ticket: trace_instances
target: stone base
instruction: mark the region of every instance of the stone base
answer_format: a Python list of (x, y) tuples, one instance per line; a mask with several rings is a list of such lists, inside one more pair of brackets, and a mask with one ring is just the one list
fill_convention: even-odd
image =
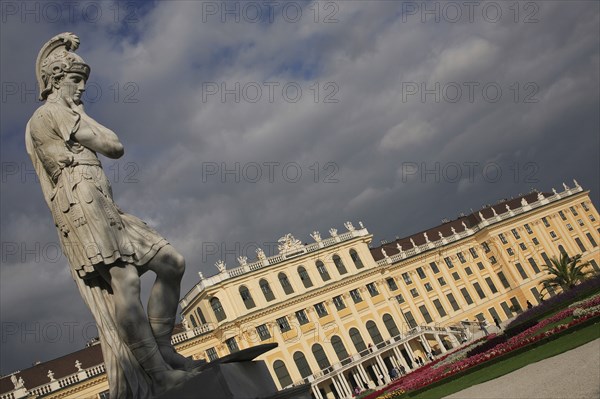
[(204, 370), (197, 376), (155, 398), (156, 399), (275, 399), (311, 399), (309, 385), (278, 391), (264, 362), (260, 361), (244, 361), (232, 363), (218, 363)]
[(278, 392), (264, 361), (251, 361), (256, 357), (276, 347), (278, 344), (266, 344), (243, 350), (219, 359), (203, 366), (200, 374), (156, 397), (153, 399), (311, 399), (310, 390), (310, 385), (305, 385), (284, 390)]

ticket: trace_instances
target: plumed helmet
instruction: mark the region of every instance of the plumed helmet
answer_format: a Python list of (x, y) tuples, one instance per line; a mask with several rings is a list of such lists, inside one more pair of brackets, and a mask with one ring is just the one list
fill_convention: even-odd
[(57, 35), (52, 38), (41, 48), (36, 61), (36, 76), (40, 91), (39, 99), (44, 101), (52, 91), (52, 81), (54, 77), (59, 77), (68, 72), (76, 72), (84, 75), (88, 79), (90, 72), (90, 68), (79, 55), (73, 53), (79, 46), (80, 42), (78, 36), (70, 32), (66, 32)]

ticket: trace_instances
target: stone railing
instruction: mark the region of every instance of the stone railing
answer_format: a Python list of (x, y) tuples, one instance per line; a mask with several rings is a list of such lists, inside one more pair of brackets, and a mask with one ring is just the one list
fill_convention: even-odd
[(382, 342), (373, 347), (368, 348), (358, 353), (351, 355), (347, 358), (300, 380), (294, 382), (290, 387), (309, 383), (315, 385), (327, 379), (332, 372), (338, 373), (354, 367), (359, 363), (363, 362), (368, 359), (379, 355), (383, 352), (390, 350), (394, 346), (399, 345), (426, 333), (439, 333), (450, 334), (462, 332), (465, 329), (450, 328), (434, 326), (428, 326), (425, 325), (412, 328), (405, 333), (396, 336)]
[(0, 395), (0, 399), (9, 399), (32, 398), (44, 396), (56, 391), (79, 383), (85, 380), (105, 373), (106, 369), (104, 363), (102, 363), (66, 376), (49, 382), (43, 385), (38, 386), (28, 390), (24, 388), (16, 389), (10, 392)]
[(171, 339), (171, 342), (173, 345), (204, 334), (213, 330), (214, 326), (210, 323), (206, 323), (198, 327), (173, 335)]
[(551, 196), (539, 198), (537, 201), (523, 205), (519, 207), (483, 220), (477, 225), (457, 233), (438, 240), (423, 244), (409, 249), (400, 253), (381, 259), (375, 263), (379, 266), (383, 266), (395, 263), (433, 248), (437, 248), (460, 240), (475, 234), (487, 226), (504, 221), (518, 215), (543, 206), (569, 196), (583, 191), (582, 187), (577, 184), (574, 188), (567, 188), (561, 193), (556, 192)]
[(367, 236), (369, 233), (365, 227), (360, 229), (352, 230), (336, 236), (303, 246), (292, 254), (279, 254), (268, 257), (263, 260), (258, 260), (246, 265), (224, 271), (216, 275), (206, 278), (201, 279), (199, 283), (187, 293), (180, 302), (182, 307), (186, 307), (189, 302), (206, 288), (217, 284), (231, 278), (236, 277), (267, 267), (283, 262), (291, 258), (308, 253), (314, 252), (320, 249), (335, 245), (342, 242), (350, 240), (354, 238)]

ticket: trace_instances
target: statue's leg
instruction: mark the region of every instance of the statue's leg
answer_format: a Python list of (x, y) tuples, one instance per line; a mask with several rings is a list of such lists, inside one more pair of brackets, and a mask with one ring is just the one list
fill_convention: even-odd
[(107, 267), (96, 267), (103, 278), (109, 282), (113, 291), (115, 310), (115, 318), (119, 335), (130, 349), (140, 365), (148, 374), (153, 381), (153, 386), (158, 390), (167, 389), (191, 377), (189, 373), (178, 370), (173, 370), (165, 361), (159, 352), (157, 343), (154, 337), (140, 299), (140, 282), (137, 267), (127, 264), (117, 264)]
[(185, 260), (170, 244), (161, 249), (145, 267), (156, 273), (156, 279), (152, 288), (148, 304), (148, 319), (161, 354), (167, 363), (174, 368), (189, 370), (202, 366), (206, 362), (201, 360), (194, 361), (183, 356), (176, 352), (171, 343), (171, 338), (174, 327), (180, 292), (180, 286), (185, 268)]

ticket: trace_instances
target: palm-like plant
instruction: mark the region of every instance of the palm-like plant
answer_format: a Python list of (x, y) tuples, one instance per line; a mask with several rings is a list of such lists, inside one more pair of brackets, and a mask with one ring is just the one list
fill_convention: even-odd
[(580, 263), (582, 255), (580, 254), (570, 257), (566, 253), (562, 253), (559, 259), (552, 257), (549, 264), (543, 265), (550, 276), (541, 282), (543, 286), (542, 292), (545, 291), (549, 291), (559, 287), (564, 291), (570, 290), (589, 276), (592, 272), (583, 270), (588, 264), (588, 262)]

